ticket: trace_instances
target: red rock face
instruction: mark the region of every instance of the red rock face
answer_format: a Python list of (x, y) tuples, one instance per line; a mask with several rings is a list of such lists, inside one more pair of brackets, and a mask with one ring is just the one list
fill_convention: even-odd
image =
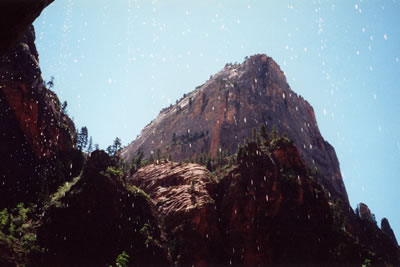
[(342, 200), (331, 198), (317, 181), (311, 177), (302, 159), (298, 149), (292, 143), (282, 140), (273, 147), (261, 147), (254, 142), (247, 143), (238, 155), (236, 164), (232, 164), (212, 174), (205, 168), (196, 164), (167, 162), (149, 165), (140, 169), (127, 180), (128, 184), (135, 184), (151, 196), (158, 210), (159, 220), (163, 222), (173, 263), (178, 266), (217, 266), (313, 265), (321, 266), (332, 265), (344, 266), (361, 265), (367, 257), (377, 264), (398, 264), (400, 259), (398, 246), (372, 222), (368, 220), (364, 221), (355, 216), (350, 206)]
[[(35, 35), (32, 25), (11, 49), (0, 58), (0, 119), (2, 126), (0, 130), (0, 157), (2, 161), (0, 168), (0, 198), (4, 203), (9, 202), (27, 201), (24, 196), (33, 196), (41, 187), (46, 186), (64, 176), (59, 171), (60, 165), (68, 165), (72, 164), (71, 153), (75, 139), (75, 128), (73, 122), (61, 110), (61, 105), (55, 93), (44, 86), (38, 61), (38, 54), (34, 43)], [(53, 172), (54, 177), (49, 182), (45, 182), (47, 174), (42, 173)], [(71, 171), (65, 169), (70, 167), (63, 166), (63, 173)], [(41, 181), (34, 181), (37, 177)], [(39, 186), (44, 181), (45, 185)]]
[(171, 155), (172, 159), (176, 161), (190, 158), (194, 158), (203, 153), (216, 157), (220, 153), (232, 154), (236, 152), (240, 143), (247, 137), (252, 137), (252, 128), (257, 128), (264, 123), (270, 131), (275, 128), (282, 134), (286, 134), (294, 141), (307, 167), (311, 169), (316, 168), (325, 178), (323, 184), (334, 195), (338, 195), (348, 202), (347, 194), (342, 179), (338, 161), (333, 147), (323, 139), (318, 128), (313, 109), (308, 102), (291, 90), (283, 73), (273, 59), (264, 55), (257, 55), (251, 57), (242, 64), (232, 65), (227, 64), (223, 70), (211, 77), (211, 79), (179, 101), (177, 105), (163, 110), (156, 119), (144, 128), (138, 138), (125, 148), (122, 154), (125, 161), (130, 161), (137, 151), (141, 150), (148, 157), (159, 149), (164, 156)]
[(38, 54), (34, 43), (35, 37), (33, 26), (31, 26), (13, 49), (1, 58), (0, 77), (0, 88), (2, 95), (1, 100), (5, 102), (12, 111), (21, 131), (31, 145), (33, 151), (38, 158), (49, 157), (55, 153), (64, 149), (70, 149), (75, 135), (75, 130), (72, 121), (61, 112), (60, 102), (55, 94), (44, 87), (38, 60)]
[[(170, 162), (144, 167), (127, 180), (147, 192), (155, 202), (161, 221), (164, 221), (170, 251), (176, 264), (180, 265), (209, 266), (215, 264), (256, 266), (268, 264), (297, 263), (313, 262), (315, 264), (329, 261), (327, 233), (332, 221), (329, 205), (319, 185), (308, 179), (304, 165), (300, 158), (297, 148), (290, 144), (284, 145), (275, 150), (271, 159), (253, 143), (248, 145), (248, 154), (238, 157), (238, 163), (223, 174), (217, 174), (221, 179), (218, 183), (205, 168), (196, 164), (179, 164)], [(283, 169), (293, 171), (293, 175), (289, 176), (282, 172)]]
[(217, 218), (215, 210), (215, 203), (208, 191), (207, 187), (215, 186), (215, 182), (211, 179), (209, 171), (203, 167), (196, 164), (181, 164), (169, 162), (158, 165), (150, 165), (141, 169), (130, 178), (129, 182), (139, 187), (150, 195), (155, 202), (158, 209), (158, 213), (164, 222), (166, 230), (171, 236), (170, 242), (174, 243), (173, 250), (188, 251), (180, 256), (181, 263), (190, 264), (197, 266), (206, 266), (206, 262), (213, 258), (213, 243), (221, 241), (217, 226)]
[(369, 208), (366, 204), (362, 203), (360, 203), (359, 206), (360, 217), (363, 219), (372, 221), (372, 214)]

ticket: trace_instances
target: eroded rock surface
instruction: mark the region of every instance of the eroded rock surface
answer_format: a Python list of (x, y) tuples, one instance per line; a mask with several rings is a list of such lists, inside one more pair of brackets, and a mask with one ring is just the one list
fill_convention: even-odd
[(159, 164), (152, 164), (140, 169), (128, 179), (128, 183), (134, 184), (149, 194), (156, 204), (161, 221), (164, 221), (166, 234), (173, 262), (178, 265), (211, 266), (216, 264), (230, 265), (262, 266), (267, 264), (360, 265), (368, 259), (377, 264), (399, 264), (399, 248), (372, 221), (357, 218), (348, 203), (341, 199), (332, 197), (327, 190), (322, 187), (319, 181), (322, 177), (309, 171), (301, 158), (299, 151), (291, 140), (280, 139), (272, 145), (260, 147), (256, 142), (247, 143), (239, 152), (235, 163), (230, 164), (214, 173), (209, 173), (207, 169), (197, 164), (164, 162)]
[(166, 231), (169, 235), (170, 248), (175, 254), (176, 259), (181, 264), (194, 264), (197, 266), (203, 266), (210, 261), (215, 261), (216, 253), (216, 248), (223, 245), (217, 227), (217, 220), (215, 208), (215, 202), (211, 197), (207, 187), (215, 187), (215, 182), (211, 179), (209, 171), (200, 165), (194, 164), (181, 164), (170, 162), (157, 165), (150, 165), (141, 169), (130, 178), (129, 182), (139, 187), (150, 195), (155, 202), (158, 209), (158, 213), (164, 222)]

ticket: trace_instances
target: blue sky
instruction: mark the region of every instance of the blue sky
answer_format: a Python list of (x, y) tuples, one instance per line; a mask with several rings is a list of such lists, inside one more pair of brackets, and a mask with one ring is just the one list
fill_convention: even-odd
[(314, 108), (321, 133), (336, 149), (348, 194), (353, 207), (360, 202), (366, 203), (379, 220), (383, 217), (388, 218), (397, 236), (400, 237), (400, 215), (395, 203), (400, 203), (400, 117), (400, 91), (398, 79), (400, 72), (400, 4), (398, 0), (284, 1), (249, 0), (225, 1), (186, 1), (182, 0), (154, 1), (129, 0), (113, 1), (100, 0), (96, 1), (55, 0), (35, 22), (38, 52), (44, 79), (55, 77), (55, 90), (62, 101), (68, 100), (68, 111), (78, 127), (87, 126), (95, 142), (105, 149), (118, 135), (125, 145), (134, 140), (144, 126), (157, 116), (160, 110), (205, 81), (229, 62), (242, 62), (245, 56), (264, 53), (274, 58), (285, 73), (292, 89), (309, 101)]

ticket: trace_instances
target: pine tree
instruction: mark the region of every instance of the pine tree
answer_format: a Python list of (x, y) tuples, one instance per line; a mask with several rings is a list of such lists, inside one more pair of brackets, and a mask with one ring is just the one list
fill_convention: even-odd
[(176, 135), (176, 134), (174, 131), (172, 138), (172, 143), (175, 144), (176, 144), (176, 140), (177, 142), (176, 138), (177, 140)]
[(87, 150), (87, 153), (91, 153), (93, 150), (93, 143), (92, 136), (90, 136)]
[(109, 156), (113, 156), (114, 154), (114, 153), (113, 149), (111, 145), (109, 145), (106, 149), (106, 151)]
[(121, 139), (117, 137), (116, 137), (115, 141), (114, 139), (112, 150), (113, 148), (113, 155), (118, 152), (121, 148)]
[(51, 81), (47, 82), (48, 89), (52, 90), (54, 86), (54, 80), (55, 80), (54, 76), (51, 76), (50, 80)]
[(67, 115), (67, 108), (68, 104), (67, 101), (64, 101), (62, 105), (62, 113), (66, 115)]
[(212, 171), (212, 164), (211, 159), (209, 156), (207, 159), (206, 167), (211, 173)]
[(161, 151), (158, 147), (157, 152), (157, 162), (159, 163), (161, 160)]
[(260, 135), (263, 140), (264, 141), (268, 141), (269, 138), (266, 126), (264, 125), (266, 124), (262, 124), (260, 128)]
[(153, 154), (151, 154), (148, 160), (148, 161), (150, 164), (154, 163), (154, 161)]
[(88, 130), (86, 126), (85, 126), (81, 128), (80, 132), (77, 133), (77, 148), (81, 151), (82, 151), (86, 148), (88, 141)]

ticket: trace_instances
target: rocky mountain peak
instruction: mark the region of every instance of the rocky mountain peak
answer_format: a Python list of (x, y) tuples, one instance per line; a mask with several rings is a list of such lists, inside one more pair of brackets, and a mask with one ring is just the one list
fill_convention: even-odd
[(308, 168), (313, 169), (324, 177), (322, 183), (332, 195), (339, 196), (348, 202), (347, 194), (343, 182), (337, 157), (333, 147), (321, 136), (312, 106), (299, 95), (292, 91), (283, 72), (273, 59), (264, 54), (259, 54), (246, 58), (242, 64), (226, 64), (223, 69), (193, 91), (187, 94), (174, 105), (162, 110), (156, 119), (146, 126), (135, 140), (123, 150), (122, 155), (125, 160), (130, 161), (140, 150), (148, 158), (157, 154), (176, 161), (195, 158), (205, 154), (215, 158), (222, 154), (224, 155), (236, 153), (239, 145), (247, 138), (252, 138), (253, 128), (258, 128), (264, 124), (270, 133), (275, 129), (282, 135), (286, 135), (296, 144)]

